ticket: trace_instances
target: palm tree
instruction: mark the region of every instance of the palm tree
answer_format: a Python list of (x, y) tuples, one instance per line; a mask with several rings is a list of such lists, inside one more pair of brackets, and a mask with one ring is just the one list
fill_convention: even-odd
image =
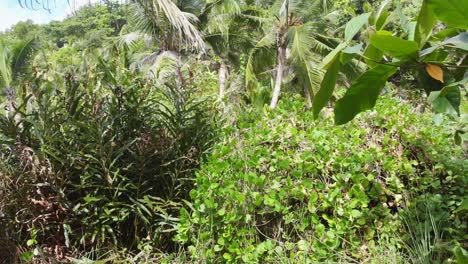
[[(265, 30), (266, 34), (256, 45), (250, 54), (247, 66), (246, 79), (247, 87), (260, 76), (272, 72), (268, 68), (274, 63), (276, 70), (273, 94), (270, 105), (271, 108), (276, 108), (279, 98), (286, 69), (294, 73), (296, 82), (301, 85), (310, 107), (313, 95), (313, 88), (319, 85), (322, 73), (319, 67), (319, 56), (316, 54), (323, 54), (331, 50), (325, 37), (319, 33), (323, 28), (322, 20), (319, 16), (323, 16), (328, 6), (328, 1), (320, 0), (277, 0), (274, 5), (270, 13), (270, 22)], [(304, 22), (305, 17), (304, 10), (309, 14), (316, 14), (313, 20)], [(271, 58), (276, 58), (276, 62), (272, 62)], [(277, 16), (273, 15), (278, 12)], [(272, 52), (273, 49), (276, 53)]]
[(35, 38), (30, 38), (32, 39), (19, 41), (9, 46), (7, 46), (3, 40), (0, 40), (0, 87), (6, 95), (7, 99), (7, 114), (13, 110), (16, 100), (16, 92), (12, 85), (20, 80), (21, 77), (27, 72), (35, 53), (37, 50), (37, 43)]
[[(170, 0), (129, 0), (129, 2), (134, 3), (141, 7), (144, 11), (146, 16), (152, 20), (159, 23), (163, 20), (167, 21), (177, 33), (178, 37), (184, 40), (186, 44), (187, 44), (198, 51), (204, 52), (205, 50), (204, 41), (200, 32), (194, 24), (196, 21), (196, 17), (188, 13), (181, 10), (174, 1)], [(42, 8), (50, 11), (55, 5), (55, 0), (18, 0), (21, 7), (33, 9)], [(66, 2), (72, 6), (78, 0), (61, 0)]]
[(211, 55), (215, 57), (219, 60), (218, 76), (219, 82), (219, 99), (222, 100), (225, 95), (231, 66), (240, 66), (239, 58), (244, 51), (254, 48), (253, 34), (260, 25), (259, 21), (258, 10), (247, 1), (229, 0), (220, 0), (209, 4), (205, 7), (204, 11), (200, 16), (200, 21), (202, 25), (205, 41), (210, 48)]

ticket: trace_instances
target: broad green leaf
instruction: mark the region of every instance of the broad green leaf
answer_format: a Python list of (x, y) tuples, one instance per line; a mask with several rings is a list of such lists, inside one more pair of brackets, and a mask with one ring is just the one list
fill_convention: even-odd
[(319, 68), (326, 69), (327, 69), (337, 56), (338, 58), (339, 53), (348, 46), (347, 45), (346, 43), (341, 43), (332, 51), (325, 57), (319, 67)]
[(347, 42), (351, 41), (354, 37), (366, 23), (368, 23), (369, 18), (371, 14), (372, 13), (365, 13), (353, 18), (346, 24), (345, 33), (345, 39)]
[(330, 99), (333, 93), (337, 80), (339, 72), (341, 66), (339, 57), (337, 56), (332, 62), (325, 75), (320, 87), (320, 89), (314, 98), (313, 105), (313, 113), (315, 118), (317, 118), (319, 113), (323, 109)]
[(372, 36), (371, 35), (370, 40), (371, 44), (380, 50), (398, 59), (405, 60), (416, 59), (418, 56), (419, 48), (417, 43), (413, 41), (404, 40), (396, 37), (386, 35), (376, 34)]
[(440, 20), (450, 26), (462, 29), (468, 29), (468, 4), (466, 0), (427, 0), (427, 3), (434, 13), (435, 16)]
[(397, 70), (397, 68), (389, 65), (380, 65), (363, 74), (347, 91), (344, 97), (337, 101), (334, 111), (335, 113), (335, 123), (338, 125), (344, 124), (350, 121), (358, 114), (374, 107), (382, 89), (385, 85), (388, 78), (392, 76)]
[(370, 67), (374, 67), (378, 65), (378, 63), (382, 60), (383, 54), (383, 52), (378, 49), (374, 46), (370, 44), (366, 49), (364, 53), (365, 61)]
[(434, 109), (436, 113), (442, 113), (450, 115), (457, 116), (460, 114), (461, 94), (459, 87), (455, 85), (443, 88), (441, 91), (432, 92), (429, 96), (428, 100), (431, 102)]
[(413, 41), (415, 40), (416, 29), (417, 23), (415, 22), (410, 22), (408, 25), (408, 40)]
[(415, 37), (414, 39), (419, 45), (422, 48), (431, 34), (432, 30), (436, 23), (436, 20), (434, 15), (432, 11), (429, 7), (426, 0), (424, 0), (417, 20), (417, 24), (416, 28)]
[(448, 39), (442, 42), (443, 45), (453, 46), (453, 47), (461, 49), (466, 50), (468, 51), (468, 32), (464, 32), (454, 37)]

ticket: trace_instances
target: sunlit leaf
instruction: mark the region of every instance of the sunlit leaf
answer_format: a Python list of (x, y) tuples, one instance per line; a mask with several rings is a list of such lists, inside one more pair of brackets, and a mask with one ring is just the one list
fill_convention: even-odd
[(433, 11), (436, 17), (448, 25), (451, 26), (462, 29), (468, 29), (468, 5), (466, 0), (427, 0), (428, 5)]
[(427, 1), (424, 1), (421, 8), (417, 21), (415, 36), (415, 41), (420, 45), (418, 46), (423, 47), (431, 33), (435, 25), (436, 21), (435, 17), (432, 11), (429, 7), (427, 3)]
[(373, 46), (387, 54), (399, 59), (403, 60), (407, 60), (414, 59), (418, 57), (419, 48), (417, 43), (413, 41), (404, 40), (393, 36), (378, 34), (376, 34), (370, 37), (370, 41)]
[(345, 40), (347, 41), (351, 41), (354, 37), (366, 23), (368, 23), (369, 18), (371, 14), (372, 13), (365, 13), (353, 18), (346, 24), (345, 33)]

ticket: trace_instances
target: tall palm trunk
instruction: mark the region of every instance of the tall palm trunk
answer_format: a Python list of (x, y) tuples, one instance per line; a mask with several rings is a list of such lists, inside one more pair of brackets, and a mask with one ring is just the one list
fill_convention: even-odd
[(284, 66), (286, 54), (286, 48), (281, 46), (278, 48), (277, 65), (277, 71), (275, 85), (273, 93), (272, 100), (270, 106), (271, 109), (275, 109), (277, 105), (279, 98), (279, 96), (283, 79)]
[(304, 86), (304, 92), (307, 102), (307, 107), (310, 108), (312, 107), (312, 101), (313, 101), (312, 99), (313, 97), (310, 89), (308, 88), (310, 87)]
[(228, 76), (228, 71), (227, 66), (223, 58), (221, 58), (221, 60), (219, 70), (219, 98), (221, 101), (224, 97), (226, 90), (226, 83)]

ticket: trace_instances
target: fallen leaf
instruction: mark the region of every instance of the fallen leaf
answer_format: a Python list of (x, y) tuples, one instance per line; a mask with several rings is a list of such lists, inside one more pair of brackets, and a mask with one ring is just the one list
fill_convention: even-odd
[(426, 69), (427, 72), (432, 78), (441, 82), (444, 83), (444, 82), (443, 73), (444, 75), (443, 69), (439, 66), (431, 64), (427, 64)]

